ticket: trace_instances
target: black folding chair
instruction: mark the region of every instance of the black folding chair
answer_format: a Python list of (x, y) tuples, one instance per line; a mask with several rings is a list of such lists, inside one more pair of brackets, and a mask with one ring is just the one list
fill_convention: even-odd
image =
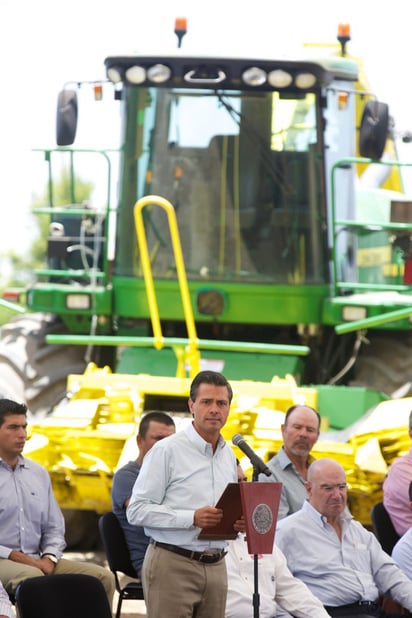
[(17, 587), (15, 597), (17, 612), (20, 618), (77, 618), (112, 618), (112, 612), (104, 587), (98, 578), (84, 574), (58, 574), (28, 578)]
[[(126, 599), (137, 600), (144, 600), (143, 589), (142, 585), (130, 560), (129, 550), (126, 542), (123, 530), (116, 516), (113, 512), (108, 512), (99, 517), (99, 529), (103, 545), (106, 555), (109, 567), (115, 578), (116, 589), (119, 595), (116, 613), (116, 618), (120, 618), (122, 602)], [(122, 586), (119, 574), (124, 574), (139, 581), (129, 582)]]
[(391, 555), (393, 547), (400, 538), (394, 527), (389, 515), (382, 501), (372, 506), (371, 513), (371, 518), (373, 530), (377, 538), (385, 552)]

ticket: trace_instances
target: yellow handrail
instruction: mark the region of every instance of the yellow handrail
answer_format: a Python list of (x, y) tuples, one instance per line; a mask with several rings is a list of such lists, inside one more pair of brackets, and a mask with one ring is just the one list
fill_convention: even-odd
[(178, 374), (184, 374), (184, 365), (185, 359), (189, 364), (191, 377), (195, 375), (200, 369), (200, 357), (197, 334), (189, 292), (178, 227), (174, 207), (168, 200), (159, 196), (150, 195), (139, 199), (134, 206), (134, 217), (143, 273), (145, 282), (150, 314), (156, 349), (161, 349), (164, 343), (153, 279), (142, 213), (143, 208), (148, 205), (157, 205), (164, 209), (167, 215), (171, 239), (176, 263), (176, 267), (182, 302), (189, 342), (186, 354), (182, 356), (180, 351), (175, 350), (178, 360)]

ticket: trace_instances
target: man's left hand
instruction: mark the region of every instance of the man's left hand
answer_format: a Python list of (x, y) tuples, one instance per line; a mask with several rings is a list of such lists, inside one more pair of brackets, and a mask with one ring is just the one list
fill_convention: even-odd
[(242, 516), (241, 519), (235, 521), (233, 527), (236, 532), (245, 532), (246, 528), (246, 526), (244, 516)]

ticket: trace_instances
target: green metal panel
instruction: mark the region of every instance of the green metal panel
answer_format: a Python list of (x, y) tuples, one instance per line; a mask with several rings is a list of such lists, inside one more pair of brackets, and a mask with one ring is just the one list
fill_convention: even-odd
[[(38, 312), (53, 313), (62, 316), (63, 321), (70, 325), (70, 318), (72, 315), (74, 332), (89, 332), (90, 328), (90, 318), (95, 314), (102, 316), (112, 316), (112, 292), (111, 288), (82, 286), (70, 286), (54, 283), (44, 283), (28, 290), (27, 297), (29, 310)], [(82, 294), (90, 295), (90, 309), (69, 309), (67, 306), (67, 295), (84, 295)]]
[[(249, 354), (223, 351), (202, 351), (201, 358), (204, 365), (215, 370), (222, 371), (229, 380), (239, 380), (246, 379), (262, 381), (269, 381), (275, 376), (284, 377), (287, 373), (296, 376), (302, 371), (304, 361), (301, 357), (290, 355)], [(174, 352), (170, 349), (155, 350), (151, 348), (128, 348), (123, 351), (115, 372), (122, 374), (134, 374), (145, 373), (158, 376), (175, 376), (177, 363)]]
[[(364, 324), (359, 320), (356, 329), (352, 328), (351, 330), (356, 330), (379, 326), (380, 329), (387, 330), (412, 330), (412, 325), (410, 319), (412, 300), (410, 295), (404, 296), (404, 302), (401, 304), (402, 296), (395, 298), (391, 297), (383, 298), (373, 292), (365, 293), (354, 297), (348, 296), (338, 297), (325, 300), (323, 315), (324, 324), (335, 325), (344, 325), (342, 314), (343, 307), (362, 307), (367, 309), (367, 319)], [(376, 317), (376, 323), (371, 325), (370, 321)], [(340, 332), (347, 331), (343, 327)], [(399, 314), (399, 319), (394, 318)], [(385, 319), (388, 313), (388, 320)]]
[[(320, 323), (324, 298), (328, 296), (329, 290), (327, 286), (317, 285), (310, 286), (298, 285), (282, 286), (271, 284), (260, 285), (243, 282), (236, 283), (210, 282), (208, 286), (222, 293), (226, 301), (221, 315), (206, 315), (199, 312), (197, 300), (198, 295), (205, 287), (205, 283), (190, 281), (189, 288), (196, 322), (209, 321), (237, 324), (273, 324)], [(149, 317), (149, 313), (144, 281), (136, 279), (113, 277), (113, 285), (115, 290), (114, 313), (121, 316)], [(183, 313), (179, 290), (175, 280), (160, 280), (155, 282), (155, 286), (160, 318), (171, 320), (182, 320)]]
[(383, 393), (362, 387), (346, 386), (317, 385), (316, 388), (318, 392), (318, 410), (322, 417), (327, 419), (329, 427), (333, 429), (339, 429), (346, 428), (357, 420), (370, 409), (382, 401), (390, 399)]

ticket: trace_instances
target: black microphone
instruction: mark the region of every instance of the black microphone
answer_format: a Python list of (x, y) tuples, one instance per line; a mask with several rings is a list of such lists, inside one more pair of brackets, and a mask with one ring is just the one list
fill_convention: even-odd
[(253, 466), (257, 472), (262, 473), (269, 477), (272, 473), (268, 467), (263, 461), (253, 450), (246, 442), (241, 434), (235, 434), (232, 438), (232, 443), (240, 449), (250, 460)]

